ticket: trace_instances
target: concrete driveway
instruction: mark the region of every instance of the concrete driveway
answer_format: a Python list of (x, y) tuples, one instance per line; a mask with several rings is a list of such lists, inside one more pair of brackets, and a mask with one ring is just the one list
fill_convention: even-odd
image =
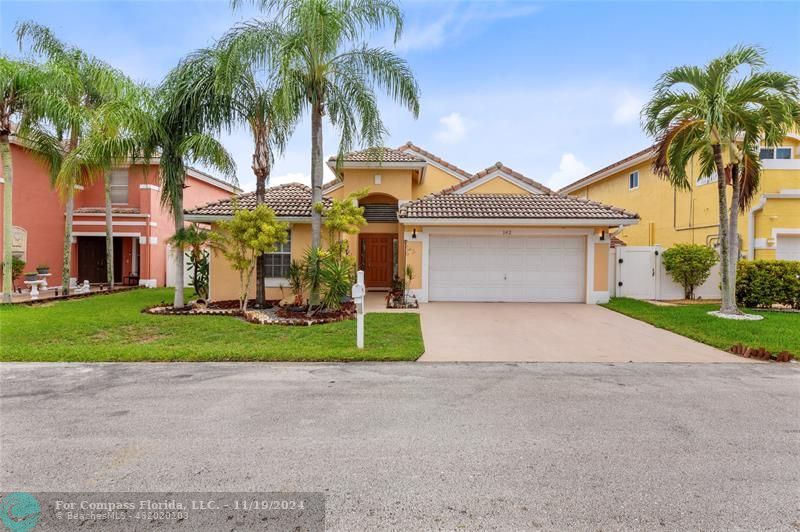
[(419, 361), (430, 362), (441, 361), (578, 362), (754, 362), (727, 353), (595, 305), (575, 304), (471, 303), (428, 303), (421, 308), (421, 320), (426, 351)]

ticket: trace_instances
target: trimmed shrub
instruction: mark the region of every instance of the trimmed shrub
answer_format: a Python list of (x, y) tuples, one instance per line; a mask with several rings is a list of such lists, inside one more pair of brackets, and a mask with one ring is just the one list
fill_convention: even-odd
[(680, 284), (684, 289), (685, 299), (694, 299), (694, 289), (702, 284), (708, 279), (711, 269), (719, 259), (717, 252), (708, 246), (696, 244), (678, 244), (663, 252), (662, 259), (666, 271), (676, 283)]
[(748, 307), (756, 307), (767, 308), (776, 304), (788, 306), (795, 309), (800, 309), (800, 261), (756, 260), (758, 261), (739, 261), (737, 268), (736, 296), (738, 304)]

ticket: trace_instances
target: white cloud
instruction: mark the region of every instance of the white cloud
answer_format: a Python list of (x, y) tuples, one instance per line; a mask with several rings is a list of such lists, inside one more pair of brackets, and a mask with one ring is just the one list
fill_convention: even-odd
[(547, 181), (547, 186), (555, 190), (557, 190), (566, 185), (590, 173), (589, 168), (572, 153), (567, 152), (562, 154), (559, 166), (559, 170), (552, 174)]
[(270, 181), (270, 186), (273, 186), (290, 183), (300, 183), (310, 185), (311, 181), (310, 175), (300, 172), (290, 172), (282, 175), (271, 176)]
[(537, 13), (541, 8), (536, 5), (526, 5), (513, 2), (497, 1), (499, 2), (453, 2), (447, 11), (437, 18), (432, 19), (430, 9), (426, 12), (424, 22), (409, 25), (398, 44), (398, 48), (403, 51), (416, 50), (431, 50), (439, 47), (447, 41), (460, 36), (466, 33), (477, 25), (487, 26), (491, 22), (508, 19), (526, 17)]
[(639, 96), (627, 90), (623, 90), (617, 101), (616, 107), (612, 117), (614, 124), (621, 125), (629, 124), (638, 121), (644, 102)]
[(440, 127), (434, 137), (439, 141), (448, 144), (453, 144), (458, 142), (464, 138), (467, 130), (467, 126), (464, 119), (460, 113), (453, 112), (445, 116), (443, 116), (439, 119)]

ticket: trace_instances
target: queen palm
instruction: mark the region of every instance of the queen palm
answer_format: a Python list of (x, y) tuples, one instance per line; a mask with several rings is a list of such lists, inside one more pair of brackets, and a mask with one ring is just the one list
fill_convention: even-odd
[(10, 137), (12, 133), (12, 120), (23, 120), (27, 124), (28, 114), (33, 111), (32, 107), (38, 103), (46, 79), (42, 70), (38, 65), (25, 61), (17, 61), (0, 56), (0, 159), (2, 159), (4, 184), (3, 195), (3, 274), (2, 289), (4, 302), (11, 302), (13, 274), (12, 261), (12, 212), (13, 174), (12, 155), (10, 147)]
[[(211, 119), (204, 108), (206, 102), (197, 96), (194, 84), (195, 79), (188, 63), (183, 62), (170, 72), (155, 93), (155, 105), (153, 116), (156, 125), (142, 140), (142, 157), (145, 162), (158, 155), (162, 191), (161, 204), (167, 208), (174, 218), (176, 235), (184, 228), (183, 194), (187, 167), (192, 164), (199, 164), (218, 171), (226, 178), (235, 183), (235, 164), (229, 153), (210, 133), (216, 126), (216, 121)], [(173, 257), (176, 275), (173, 307), (181, 309), (184, 305), (184, 269), (182, 253), (178, 250)]]
[[(763, 70), (765, 63), (762, 52), (757, 48), (740, 46), (711, 61), (705, 67), (691, 66), (677, 67), (663, 74), (656, 85), (653, 97), (643, 110), (643, 120), (645, 131), (656, 139), (656, 155), (653, 165), (656, 173), (668, 179), (675, 188), (688, 190), (691, 186), (686, 170), (689, 162), (695, 158), (699, 161), (701, 176), (717, 175), (720, 254), (721, 258), (722, 314), (738, 314), (734, 293), (738, 242), (737, 225), (738, 214), (757, 193), (760, 168), (757, 158), (758, 141), (776, 144), (797, 122), (798, 81), (788, 74)], [(732, 204), (729, 212), (726, 186), (728, 176), (733, 186)]]
[[(32, 52), (45, 58), (46, 62), (44, 66), (48, 71), (48, 99), (37, 110), (37, 125), (27, 138), (35, 143), (34, 152), (45, 153), (51, 164), (51, 174), (57, 169), (53, 178), (53, 184), (65, 201), (66, 209), (62, 287), (64, 293), (68, 293), (71, 273), (72, 227), (74, 204), (74, 190), (76, 186), (91, 183), (92, 177), (81, 167), (75, 164), (65, 168), (60, 164), (60, 159), (69, 155), (78, 145), (86, 133), (93, 112), (104, 102), (115, 98), (119, 94), (121, 73), (105, 63), (59, 40), (48, 28), (32, 22), (22, 22), (17, 27), (17, 38), (21, 47), (29, 39)], [(40, 151), (39, 146), (43, 149), (58, 145), (60, 150)]]
[[(195, 77), (191, 85), (198, 100), (203, 101), (202, 109), (207, 113), (207, 123), (215, 123), (229, 131), (243, 123), (250, 131), (253, 141), (252, 169), (256, 179), (256, 205), (264, 203), (273, 159), (276, 153), (282, 153), (299, 112), (297, 105), (286, 107), (286, 99), (276, 98), (276, 80), (269, 68), (265, 68), (257, 59), (259, 48), (253, 49), (253, 42), (233, 29), (213, 48), (202, 49), (189, 56), (184, 62), (184, 68)], [(261, 307), (265, 304), (263, 255), (257, 261), (256, 303)]]
[[(312, 200), (315, 205), (322, 201), (323, 159), (323, 118), (327, 115), (329, 122), (340, 131), (339, 159), (358, 142), (371, 146), (379, 144), (385, 132), (377, 100), (376, 89), (382, 89), (417, 116), (419, 111), (419, 88), (406, 61), (384, 48), (359, 44), (369, 31), (381, 29), (387, 25), (393, 28), (395, 43), (401, 34), (404, 19), (399, 6), (392, 0), (232, 0), (234, 7), (249, 1), (258, 5), (263, 11), (275, 14), (276, 22), (253, 21), (235, 28), (242, 38), (261, 46), (263, 58), (277, 66), (280, 79), (280, 96), (310, 111), (311, 125), (311, 170)], [(312, 247), (319, 247), (321, 239), (321, 214), (315, 209), (312, 213)], [(318, 300), (318, 294), (311, 292), (312, 304)]]

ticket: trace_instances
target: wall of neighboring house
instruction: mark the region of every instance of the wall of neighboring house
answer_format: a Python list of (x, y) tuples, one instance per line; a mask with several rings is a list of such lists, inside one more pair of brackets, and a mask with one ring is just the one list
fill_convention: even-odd
[(412, 199), (417, 199), (429, 195), (458, 184), (461, 180), (435, 166), (428, 164), (425, 170), (425, 176), (422, 183), (412, 183)]
[[(708, 179), (699, 179), (699, 165), (694, 160), (687, 170), (692, 188), (685, 191), (675, 191), (667, 181), (655, 175), (650, 160), (614, 173), (608, 177), (575, 190), (569, 194), (627, 209), (640, 214), (641, 222), (637, 225), (625, 227), (618, 237), (630, 246), (648, 246), (659, 245), (667, 249), (677, 243), (715, 243), (718, 232), (718, 200), (717, 183)], [(784, 145), (793, 146), (793, 159), (786, 165), (796, 165), (795, 169), (774, 169), (774, 161), (764, 161), (760, 190), (749, 208), (755, 207), (760, 203), (762, 195), (784, 194), (782, 198), (768, 197), (754, 215), (756, 243), (753, 256), (758, 259), (775, 259), (775, 230), (800, 229), (800, 198), (791, 197), (791, 191), (800, 192), (800, 146), (794, 139), (786, 139)], [(748, 228), (749, 210), (739, 216), (739, 235), (742, 242), (742, 254), (747, 257), (749, 247)], [(630, 176), (634, 171), (639, 173), (639, 187), (631, 189), (629, 185)], [(730, 205), (730, 188), (727, 199)]]
[[(64, 228), (64, 208), (57, 194), (51, 189), (49, 174), (46, 166), (35, 158), (31, 152), (16, 144), (10, 144), (14, 177), (12, 188), (13, 202), (12, 211), (13, 225), (24, 230), (24, 247), (21, 251), (26, 264), (25, 271), (34, 271), (39, 264), (50, 265), (52, 276), (49, 281), (50, 285), (60, 284), (62, 272)], [(2, 196), (5, 186), (3, 182), (0, 186), (0, 221), (2, 218)], [(0, 249), (2, 249), (3, 236), (0, 230)], [(22, 279), (17, 279), (17, 285), (22, 287)], [(0, 177), (2, 174), (2, 165), (0, 165)]]
[[(24, 253), (27, 271), (34, 270), (38, 264), (50, 265), (52, 275), (47, 283), (52, 286), (62, 284), (63, 242), (65, 227), (65, 208), (57, 193), (51, 188), (48, 168), (30, 152), (17, 144), (11, 144), (14, 173), (13, 196), (13, 225), (24, 229), (26, 235)], [(153, 285), (164, 286), (166, 279), (166, 241), (175, 231), (172, 216), (160, 206), (159, 170), (157, 165), (128, 167), (128, 193), (127, 202), (113, 205), (119, 209), (132, 209), (147, 216), (115, 214), (113, 231), (127, 235), (122, 238), (122, 271), (118, 278), (132, 273), (136, 244), (140, 263), (139, 278), (152, 281)], [(187, 208), (229, 197), (233, 192), (191, 176), (187, 177), (184, 201)], [(76, 191), (74, 198), (75, 209), (103, 210), (105, 206), (104, 182), (101, 175), (95, 182)], [(105, 235), (105, 220), (103, 215), (98, 212), (90, 214), (75, 213), (72, 234), (98, 236)], [(72, 276), (79, 282), (78, 244), (76, 236), (72, 245)], [(0, 217), (2, 214), (2, 201), (0, 200)], [(1, 199), (4, 185), (0, 184)], [(3, 236), (0, 231), (0, 247)]]

